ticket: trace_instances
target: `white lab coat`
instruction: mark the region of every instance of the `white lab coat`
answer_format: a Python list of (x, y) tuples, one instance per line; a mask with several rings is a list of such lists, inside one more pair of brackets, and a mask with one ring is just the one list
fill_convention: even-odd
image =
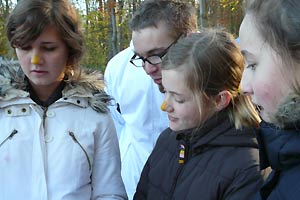
[(47, 109), (43, 109), (29, 98), (29, 93), (19, 88), (24, 87), (22, 82), (10, 84), (11, 79), (7, 77), (7, 72), (3, 71), (3, 65), (1, 65), (0, 74), (0, 194), (0, 200), (76, 200), (97, 200), (126, 199), (126, 194), (120, 173), (120, 157), (116, 133), (110, 114), (104, 112), (105, 104), (101, 99), (107, 98), (104, 93), (95, 98), (92, 94), (92, 88), (89, 92), (86, 86), (90, 84), (67, 84), (63, 91), (63, 97), (52, 104)]
[[(132, 45), (119, 53), (108, 62), (105, 73), (106, 92), (115, 99), (115, 104), (111, 108), (112, 115), (117, 129), (121, 154), (122, 167), (121, 172), (129, 200), (133, 198), (142, 169), (154, 146), (159, 135), (164, 129), (168, 127), (167, 113), (160, 111), (160, 106), (163, 100), (164, 96), (159, 90), (157, 85), (153, 81), (146, 73), (143, 68), (137, 68), (129, 62), (131, 58), (134, 54)], [(116, 106), (118, 102), (121, 112), (121, 114), (117, 111)]]

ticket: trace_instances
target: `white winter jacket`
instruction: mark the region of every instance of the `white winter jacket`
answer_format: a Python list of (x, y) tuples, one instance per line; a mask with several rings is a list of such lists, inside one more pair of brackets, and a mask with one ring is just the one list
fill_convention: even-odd
[(118, 144), (114, 126), (110, 116), (106, 111), (106, 102), (110, 99), (107, 95), (99, 90), (87, 79), (83, 79), (78, 82), (69, 81), (63, 91), (63, 97), (52, 104), (47, 108), (42, 108), (29, 98), (29, 94), (24, 89), (26, 85), (23, 74), (19, 71), (7, 70), (7, 65), (2, 63), (0, 69), (0, 200), (55, 200), (126, 199), (126, 194), (120, 173), (120, 158)]
[[(165, 96), (159, 91), (158, 87), (150, 77), (146, 73), (143, 68), (137, 68), (130, 63), (130, 59), (134, 54), (133, 47), (132, 45), (119, 53), (110, 60), (105, 71), (106, 89), (108, 94), (114, 98), (114, 102), (115, 107), (110, 107), (117, 130), (121, 154), (122, 168), (122, 177), (124, 182), (128, 197), (131, 200), (136, 190), (136, 188), (140, 175), (145, 163), (153, 149), (157, 139), (161, 132), (168, 127), (168, 120), (166, 112), (160, 111), (160, 106)], [(121, 113), (118, 112), (116, 106), (118, 103)]]

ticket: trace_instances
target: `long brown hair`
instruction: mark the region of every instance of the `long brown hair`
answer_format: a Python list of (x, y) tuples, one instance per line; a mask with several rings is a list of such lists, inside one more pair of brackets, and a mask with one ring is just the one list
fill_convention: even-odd
[(13, 48), (20, 47), (25, 47), (34, 41), (42, 32), (47, 25), (54, 25), (61, 37), (68, 47), (69, 55), (69, 66), (67, 66), (66, 73), (69, 77), (74, 74), (79, 74), (79, 62), (84, 52), (84, 45), (83, 36), (80, 29), (80, 25), (77, 13), (68, 0), (20, 0), (8, 18), (6, 29), (8, 40)]

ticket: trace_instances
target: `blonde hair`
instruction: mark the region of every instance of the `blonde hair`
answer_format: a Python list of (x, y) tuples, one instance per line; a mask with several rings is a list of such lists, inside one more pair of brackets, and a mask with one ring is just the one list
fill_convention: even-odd
[(180, 40), (173, 46), (170, 49), (163, 61), (162, 70), (175, 69), (181, 66), (184, 73), (185, 73), (186, 85), (193, 93), (196, 99), (199, 109), (205, 103), (209, 103), (209, 99), (217, 96), (220, 92), (225, 90), (230, 92), (231, 96), (231, 100), (229, 104), (225, 109), (227, 112), (229, 117), (237, 129), (241, 129), (243, 127), (257, 127), (260, 120), (258, 115), (253, 106), (249, 97), (240, 95), (238, 90), (241, 79), (244, 66), (244, 60), (239, 48), (236, 44), (232, 35), (224, 31), (215, 29), (211, 29), (198, 33), (194, 33)]

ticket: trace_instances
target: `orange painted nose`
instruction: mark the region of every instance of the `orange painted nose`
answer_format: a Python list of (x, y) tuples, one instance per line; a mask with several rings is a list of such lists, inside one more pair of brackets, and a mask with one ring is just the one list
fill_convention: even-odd
[(161, 108), (162, 111), (166, 111), (167, 106), (167, 102), (166, 101), (162, 101), (164, 102), (162, 103), (160, 108)]
[(31, 59), (31, 63), (34, 64), (38, 64), (40, 61), (40, 57), (37, 55), (33, 55)]

